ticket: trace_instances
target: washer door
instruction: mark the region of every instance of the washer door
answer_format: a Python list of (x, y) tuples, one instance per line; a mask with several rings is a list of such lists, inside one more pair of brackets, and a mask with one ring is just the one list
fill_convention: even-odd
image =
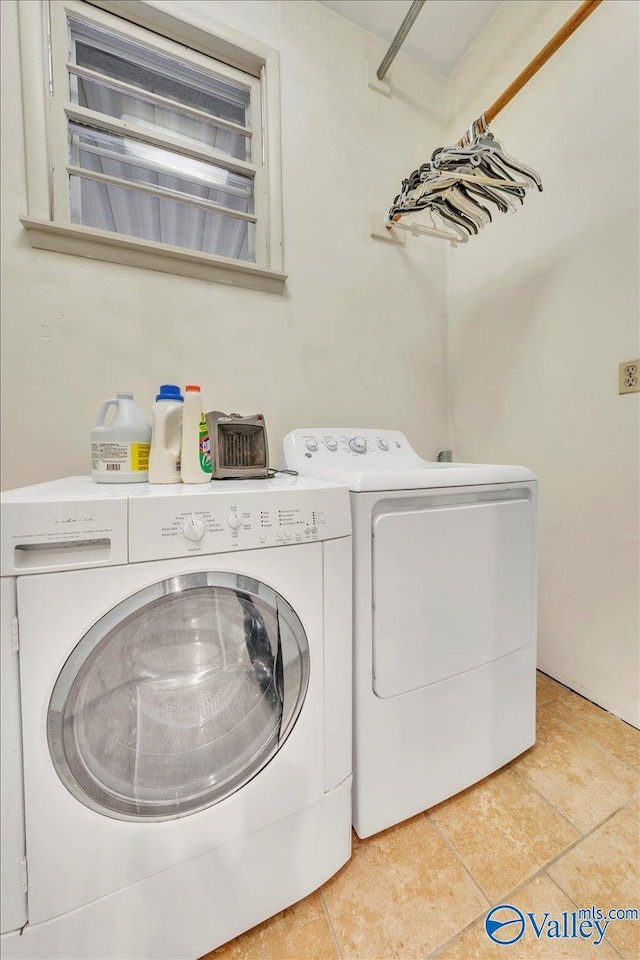
[(292, 730), (305, 697), (309, 676), (309, 647), (302, 624), (290, 605), (269, 586), (245, 576), (211, 571), (172, 578), (143, 589), (113, 608), (86, 633), (63, 667), (51, 695), (47, 726), (49, 748), (57, 773), (69, 791), (87, 806), (115, 819), (155, 821), (183, 816), (214, 804), (238, 790), (269, 762)]

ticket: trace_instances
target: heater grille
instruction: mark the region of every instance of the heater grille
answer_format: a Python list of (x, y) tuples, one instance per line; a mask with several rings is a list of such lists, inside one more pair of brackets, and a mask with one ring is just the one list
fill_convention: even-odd
[(256, 414), (250, 417), (242, 417), (236, 414), (225, 414), (219, 411), (210, 411), (206, 416), (212, 442), (212, 475), (214, 479), (264, 478), (269, 476), (268, 459), (268, 445), (263, 414)]
[(245, 433), (224, 431), (221, 436), (221, 463), (226, 467), (249, 467), (254, 465), (254, 458), (252, 452), (252, 437)]

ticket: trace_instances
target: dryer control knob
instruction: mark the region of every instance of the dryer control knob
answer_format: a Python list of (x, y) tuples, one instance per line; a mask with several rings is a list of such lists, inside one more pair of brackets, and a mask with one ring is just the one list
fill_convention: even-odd
[(241, 519), (235, 512), (229, 515), (227, 522), (229, 526), (232, 530), (237, 530), (241, 525)]
[(192, 541), (197, 541), (201, 540), (205, 532), (205, 526), (202, 520), (195, 518), (190, 518), (183, 524), (183, 535), (188, 539)]
[(315, 438), (310, 438), (305, 441), (305, 445), (308, 450), (312, 451), (316, 451), (318, 448), (318, 442)]
[(349, 441), (349, 446), (352, 451), (356, 453), (362, 454), (366, 453), (366, 442), (364, 438), (360, 437), (355, 437)]

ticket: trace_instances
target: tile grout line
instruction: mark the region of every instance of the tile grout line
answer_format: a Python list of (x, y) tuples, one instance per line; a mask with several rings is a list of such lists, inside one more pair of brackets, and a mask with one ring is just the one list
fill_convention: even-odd
[(443, 950), (457, 942), (464, 934), (478, 926), (482, 921), (482, 916), (475, 918), (463, 928), (425, 957), (424, 960), (434, 960)]
[(553, 866), (561, 859), (572, 851), (583, 842), (617, 815), (633, 804), (639, 795), (636, 795), (624, 803), (624, 805), (615, 811), (585, 834), (583, 834), (575, 841), (540, 868), (526, 880), (509, 892), (509, 896), (519, 892), (527, 883), (533, 880)]
[[(575, 824), (516, 769), (511, 767), (519, 781), (525, 783), (544, 803), (549, 805), (566, 823), (579, 833), (579, 837), (501, 898), (503, 902), (510, 902), (522, 889), (542, 876), (546, 875), (550, 882), (556, 885), (576, 909), (580, 909), (560, 883), (548, 873), (553, 866), (616, 816), (631, 806), (638, 797), (637, 793), (627, 799), (611, 813), (585, 832)], [(426, 810), (425, 816), (432, 824), (466, 874), (487, 904), (485, 910), (426, 956), (425, 960), (434, 960), (444, 949), (458, 940), (466, 933), (480, 924), (487, 910), (491, 908), (492, 903), (434, 817)], [(606, 755), (618, 761), (627, 771), (637, 775), (639, 771), (610, 750), (588, 736), (580, 729), (562, 719), (554, 717), (561, 727), (579, 735), (582, 739)], [(326, 917), (340, 958), (344, 960), (344, 953), (322, 890), (319, 890)], [(538, 703), (540, 708), (573, 694), (590, 704), (589, 700), (568, 687), (558, 694)], [(616, 956), (622, 956), (609, 939), (605, 938)]]
[(426, 956), (425, 960), (429, 960), (433, 957), (447, 945), (457, 939), (464, 932), (479, 921), (486, 910), (491, 907), (491, 902), (476, 879), (475, 879), (457, 851), (444, 833), (435, 819), (426, 810), (424, 816), (432, 825), (448, 847), (454, 856), (488, 905), (484, 909), (482, 913), (475, 917), (466, 925), (460, 930), (455, 933), (450, 939), (439, 945)]
[(561, 817), (564, 821), (581, 835), (581, 838), (587, 835), (565, 814), (550, 800), (542, 794), (538, 788), (534, 785), (524, 776), (518, 773), (516, 767), (509, 767), (510, 771), (516, 775), (520, 781), (528, 787), (535, 793)]
[[(496, 904), (490, 899), (472, 874), (460, 855), (442, 831), (434, 819), (433, 821), (438, 830), (452, 850), (454, 854), (487, 901), (490, 908)], [(481, 915), (474, 919), (465, 927), (429, 955), (426, 960), (436, 956), (438, 952), (454, 941), (469, 929), (480, 923)], [(579, 829), (564, 815), (559, 811), (544, 797), (522, 777), (517, 778), (533, 790), (545, 804), (551, 806), (573, 830)], [(505, 896), (510, 896), (533, 879), (540, 873), (544, 871), (550, 863), (555, 861), (548, 861), (533, 874), (526, 879)], [(578, 830), (579, 836), (574, 843), (579, 843), (585, 836), (582, 831)], [(562, 850), (558, 857), (562, 856), (571, 849), (572, 844)]]
[(340, 960), (345, 960), (345, 957), (341, 942), (335, 929), (333, 921), (323, 893), (323, 889), (321, 887), (318, 891), (323, 907), (326, 919)]
[[(510, 903), (521, 890), (540, 876), (547, 876), (550, 882), (556, 885), (577, 910), (581, 909), (558, 882), (546, 872), (547, 867), (546, 865), (535, 874), (528, 878), (506, 895), (502, 899), (505, 904)], [(435, 960), (440, 952), (452, 945), (466, 933), (479, 926), (482, 921), (482, 916), (476, 918), (449, 939), (439, 946), (430, 954), (424, 960)], [(616, 955), (624, 959), (617, 949), (606, 936), (604, 939)], [(498, 904), (494, 904), (491, 908)]]
[[(589, 743), (610, 756), (623, 765), (628, 771), (633, 772), (636, 776), (640, 776), (640, 771), (635, 767), (623, 760), (610, 750), (588, 736), (580, 729), (560, 718), (554, 717), (555, 722), (559, 723), (568, 729), (578, 734)], [(558, 697), (539, 705), (541, 707), (561, 698)], [(597, 707), (590, 701), (578, 694), (575, 695)], [(614, 718), (619, 720), (624, 723), (620, 718)], [(614, 716), (612, 713), (607, 715)], [(631, 729), (635, 730), (630, 724)], [(636, 731), (640, 734), (640, 731)]]
[[(463, 859), (445, 834), (436, 820), (428, 811), (425, 811), (424, 816), (434, 827), (451, 851), (455, 858), (460, 864), (490, 908), (492, 903), (482, 888), (470, 871)], [(429, 960), (433, 957), (447, 945), (454, 941), (468, 929), (480, 921), (482, 914), (479, 914), (448, 940), (438, 946), (426, 956), (425, 960)]]
[[(549, 805), (566, 823), (579, 833), (579, 837), (509, 892), (502, 898), (504, 902), (510, 901), (523, 888), (541, 876), (546, 874), (551, 882), (556, 884), (571, 903), (579, 909), (573, 900), (556, 880), (547, 873), (548, 869), (565, 856), (592, 834), (602, 827), (611, 819), (631, 805), (637, 796), (628, 799), (608, 816), (599, 822), (585, 833), (575, 824), (531, 783), (514, 768), (511, 768), (518, 778), (536, 793), (544, 803)], [(431, 822), (452, 853), (490, 908), (492, 903), (458, 852), (443, 831), (435, 818), (426, 811), (425, 815)], [(580, 730), (558, 718), (553, 718), (564, 727), (576, 733), (603, 753), (612, 757), (623, 765), (629, 771), (637, 774), (639, 772), (611, 751), (587, 736)], [(483, 921), (481, 913), (445, 942), (439, 945), (427, 955), (426, 960), (431, 960), (447, 947)], [(573, 694), (590, 703), (588, 699), (566, 687), (562, 691), (538, 703), (539, 708)], [(607, 941), (617, 955), (621, 956), (613, 945)]]
[[(565, 894), (576, 910), (585, 909), (579, 907), (575, 900), (564, 888), (557, 879), (547, 874), (549, 880), (557, 886)], [(613, 943), (605, 935), (604, 942), (606, 942), (616, 955), (622, 958), (622, 956)]]
[(460, 856), (452, 844), (442, 830), (436, 820), (431, 817), (426, 811), (425, 813), (426, 819), (433, 825), (438, 833), (450, 849), (454, 856), (463, 868), (489, 906), (491, 905), (490, 900), (478, 882), (473, 876), (469, 869)]
[[(547, 871), (551, 867), (580, 844), (617, 815), (628, 808), (639, 798), (640, 794), (636, 794), (623, 805), (598, 824), (587, 833), (582, 835), (570, 845), (528, 877), (501, 898), (502, 902), (507, 903), (525, 887)], [(448, 940), (439, 946), (427, 956), (424, 960), (434, 960), (440, 951), (454, 942), (469, 930), (480, 924), (483, 916), (478, 916)], [(564, 890), (549, 873), (548, 875), (550, 880), (554, 883), (568, 896)], [(454, 849), (455, 853), (465, 869), (467, 868)], [(496, 905), (493, 901), (489, 901), (490, 908)], [(481, 889), (473, 877), (477, 886)], [(567, 897), (574, 903), (571, 897)]]
[[(540, 675), (564, 687), (567, 694), (572, 694), (587, 702), (605, 714), (622, 723), (636, 733), (640, 733), (640, 728), (636, 727), (630, 722), (625, 720), (605, 707), (604, 707), (584, 694), (578, 692), (556, 680), (536, 667), (536, 676)], [(541, 706), (545, 703), (550, 701), (545, 700), (536, 704)], [(557, 699), (557, 696), (549, 699)]]
[(559, 699), (565, 696), (570, 693), (576, 693), (568, 689), (564, 693), (556, 694), (546, 699), (542, 700), (536, 699), (536, 706), (540, 707)]
[[(583, 832), (580, 828), (549, 799), (542, 794), (527, 777), (517, 771), (517, 760), (520, 758), (516, 758), (505, 768), (512, 771), (523, 782), (532, 789), (561, 816), (573, 827), (583, 834)], [(552, 719), (569, 730), (580, 735), (585, 740), (594, 747), (623, 765), (627, 771), (633, 773), (640, 781), (640, 772), (627, 764), (610, 751), (602, 747), (594, 741), (587, 737), (574, 727), (557, 718)], [(617, 812), (625, 807), (631, 801), (626, 799), (613, 813), (598, 823), (603, 823)], [(587, 837), (589, 831), (583, 835)], [(631, 799), (632, 800), (636, 795), (635, 793)], [(530, 749), (534, 749), (535, 745)], [(554, 699), (560, 699), (559, 697)]]

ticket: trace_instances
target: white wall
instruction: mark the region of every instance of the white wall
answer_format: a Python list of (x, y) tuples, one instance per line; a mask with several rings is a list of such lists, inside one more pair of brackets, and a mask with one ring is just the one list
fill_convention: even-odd
[(450, 427), (446, 419), (445, 247), (434, 241), (410, 241), (404, 250), (369, 240), (366, 213), (384, 209), (404, 177), (436, 146), (457, 135), (485, 108), (578, 5), (572, 0), (503, 3), (448, 85), (452, 123), (445, 134), (444, 82), (403, 54), (392, 67), (393, 97), (389, 100), (366, 89), (366, 64), (379, 62), (386, 45), (315, 2), (197, 2), (171, 3), (205, 19), (212, 17), (280, 49), (282, 60), (284, 229), (288, 293), (280, 297), (30, 249), (16, 217), (26, 211), (14, 0), (4, 0), (2, 81), (3, 429), (2, 483), (5, 488), (87, 470), (88, 436), (99, 402), (119, 389), (133, 389), (142, 405), (148, 407), (160, 382), (202, 382), (208, 407), (265, 413), (276, 458), (283, 434), (294, 426), (355, 423), (402, 428), (426, 458), (453, 444), (457, 459), (527, 463), (541, 478), (540, 663), (543, 669), (632, 722), (638, 723), (638, 396), (617, 396), (617, 362), (638, 357), (637, 203), (638, 199), (638, 117), (637, 3), (608, 0), (499, 117), (494, 128), (508, 150), (539, 169), (546, 191), (528, 198), (524, 211), (490, 225), (482, 236), (448, 255)]
[[(541, 499), (539, 664), (542, 669), (634, 724), (639, 725), (638, 539), (639, 395), (617, 395), (617, 362), (639, 357), (638, 224), (638, 3), (607, 0), (492, 124), (494, 132), (509, 152), (537, 169), (544, 181), (544, 194), (529, 195), (522, 210), (489, 226), (481, 237), (450, 253), (448, 263), (449, 377), (452, 441), (456, 459), (524, 463), (539, 475)], [(474, 118), (485, 110), (579, 4), (555, 2), (512, 2), (502, 5), (453, 75), (450, 88), (452, 138), (457, 138)]]
[(26, 211), (15, 1), (3, 0), (2, 7), (3, 403), (2, 483), (5, 488), (87, 471), (89, 435), (100, 402), (120, 389), (133, 389), (140, 406), (149, 407), (161, 382), (202, 383), (206, 407), (266, 415), (274, 462), (279, 462), (282, 435), (297, 425), (354, 425), (402, 428), (426, 457), (448, 444), (443, 386), (445, 338), (445, 250), (439, 245), (401, 249), (368, 238), (368, 210), (385, 208), (393, 198), (408, 167), (421, 161), (425, 143), (441, 142), (445, 118), (444, 81), (404, 54), (393, 67), (394, 98), (385, 98), (367, 88), (367, 58), (377, 65), (387, 45), (315, 2), (172, 2), (205, 22), (211, 17), (281, 50), (285, 267), (289, 275), (285, 297), (31, 249), (17, 217)]

